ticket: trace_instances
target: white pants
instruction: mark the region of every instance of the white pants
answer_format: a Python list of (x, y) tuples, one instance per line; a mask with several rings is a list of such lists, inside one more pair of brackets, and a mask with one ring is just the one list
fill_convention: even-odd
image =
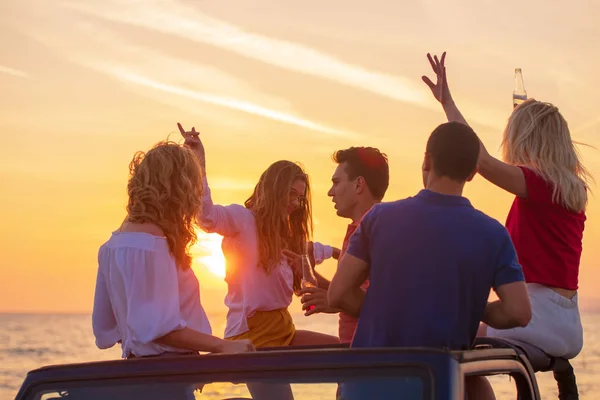
[(538, 347), (551, 356), (572, 359), (579, 354), (583, 346), (583, 330), (579, 313), (577, 295), (570, 299), (562, 296), (546, 286), (534, 283), (528, 283), (527, 286), (532, 308), (532, 318), (529, 324), (524, 328), (520, 327), (503, 330), (494, 329), (488, 326), (486, 336), (519, 340)]

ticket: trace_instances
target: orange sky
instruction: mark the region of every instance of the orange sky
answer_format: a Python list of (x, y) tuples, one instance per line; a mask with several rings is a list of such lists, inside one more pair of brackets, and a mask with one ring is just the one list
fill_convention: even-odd
[[(312, 176), (316, 240), (340, 246), (347, 222), (337, 217), (326, 193), (334, 166), (329, 157), (334, 150), (352, 145), (375, 145), (390, 156), (391, 182), (386, 201), (412, 195), (421, 188), (420, 168), (425, 141), (431, 130), (445, 119), (442, 110), (434, 101), (419, 76), (431, 72), (424, 54), (447, 50), (448, 73), (454, 97), (491, 152), (496, 152), (504, 123), (510, 112), (514, 67), (522, 67), (529, 96), (556, 103), (569, 122), (575, 139), (599, 147), (600, 57), (598, 50), (600, 3), (590, 0), (568, 6), (540, 0), (520, 1), (459, 0), (451, 6), (441, 1), (423, 0), (414, 4), (377, 0), (368, 2), (332, 0), (325, 2), (237, 1), (78, 1), (5, 0), (0, 3), (0, 165), (2, 188), (0, 195), (0, 311), (91, 311), (97, 250), (124, 218), (127, 165), (133, 154), (176, 132), (176, 121), (201, 131), (207, 149), (209, 177), (216, 202), (243, 202), (262, 171), (277, 158), (301, 161)], [(600, 246), (599, 199), (590, 198), (580, 281), (582, 304), (588, 306), (600, 301)], [(465, 191), (475, 206), (503, 222), (512, 198), (479, 177)], [(224, 282), (199, 262), (195, 267), (201, 281), (203, 304), (211, 311), (223, 310)], [(583, 148), (584, 162), (600, 180), (599, 150)], [(322, 268), (331, 277), (336, 264), (328, 261)]]

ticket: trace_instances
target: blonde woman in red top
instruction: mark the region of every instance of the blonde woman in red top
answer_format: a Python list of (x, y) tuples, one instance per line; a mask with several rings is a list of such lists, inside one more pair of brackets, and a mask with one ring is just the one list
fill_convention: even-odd
[[(575, 358), (583, 348), (583, 331), (578, 308), (578, 279), (587, 202), (588, 182), (592, 177), (583, 166), (571, 137), (567, 122), (554, 105), (530, 99), (515, 108), (509, 119), (503, 135), (502, 148), (504, 162), (492, 157), (482, 144), (479, 162), (479, 173), (486, 179), (516, 196), (506, 220), (506, 227), (511, 236), (526, 278), (533, 312), (532, 320), (527, 327), (501, 330), (483, 326), (480, 331), (483, 335), (516, 339), (535, 345), (553, 357)], [(444, 61), (445, 52), (440, 59), (427, 55), (437, 77), (436, 85), (427, 77), (422, 78), (442, 105), (449, 121), (466, 122), (452, 99), (447, 83)]]

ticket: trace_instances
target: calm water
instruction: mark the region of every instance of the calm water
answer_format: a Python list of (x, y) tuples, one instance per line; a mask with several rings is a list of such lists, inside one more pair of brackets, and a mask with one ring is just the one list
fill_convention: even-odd
[[(108, 350), (101, 351), (96, 348), (91, 330), (91, 320), (89, 315), (17, 314), (0, 314), (0, 400), (13, 399), (27, 372), (44, 365), (61, 363), (116, 359), (120, 358), (120, 348), (116, 347)], [(600, 399), (600, 335), (600, 314), (584, 314), (582, 316), (585, 333), (585, 342), (583, 351), (573, 362), (577, 376), (581, 399)], [(335, 335), (337, 331), (337, 316), (323, 315), (305, 317), (300, 313), (293, 316), (298, 329), (309, 329)], [(507, 377), (499, 376), (491, 379), (499, 400), (514, 400), (514, 383), (510, 382)], [(557, 399), (556, 387), (551, 373), (538, 373), (537, 379), (543, 399)], [(209, 315), (215, 334), (223, 333), (224, 314)], [(313, 397), (311, 393), (304, 393), (303, 398), (321, 398), (322, 396)]]

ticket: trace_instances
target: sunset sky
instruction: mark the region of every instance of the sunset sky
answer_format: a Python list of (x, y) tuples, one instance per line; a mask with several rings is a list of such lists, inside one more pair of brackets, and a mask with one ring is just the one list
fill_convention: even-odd
[[(0, 312), (90, 312), (97, 268), (97, 250), (124, 218), (128, 164), (135, 150), (144, 150), (168, 136), (179, 141), (176, 123), (201, 131), (207, 153), (207, 171), (215, 203), (243, 203), (263, 170), (277, 159), (301, 161), (311, 176), (316, 240), (340, 247), (348, 221), (337, 217), (327, 193), (335, 165), (329, 157), (333, 151), (353, 145), (377, 146), (390, 157), (391, 182), (385, 201), (411, 196), (423, 187), (420, 170), (426, 137), (446, 117), (420, 77), (432, 73), (425, 54), (447, 52), (447, 71), (454, 98), (491, 152), (498, 155), (501, 133), (512, 108), (513, 68), (522, 67), (528, 96), (555, 103), (569, 122), (574, 139), (599, 148), (581, 148), (585, 163), (600, 183), (600, 51), (599, 1), (584, 0), (568, 5), (560, 1), (422, 0), (417, 2), (334, 0), (323, 1), (239, 0), (92, 0), (80, 1), (4, 0), (0, 2), (0, 234)], [(580, 278), (581, 303), (585, 308), (600, 304), (600, 189), (592, 185)], [(195, 267), (202, 285), (202, 302), (209, 311), (223, 311), (224, 286), (218, 237), (200, 235)], [(512, 197), (478, 177), (464, 192), (476, 207), (504, 223)], [(332, 276), (336, 264), (330, 260), (321, 267), (326, 276)]]

